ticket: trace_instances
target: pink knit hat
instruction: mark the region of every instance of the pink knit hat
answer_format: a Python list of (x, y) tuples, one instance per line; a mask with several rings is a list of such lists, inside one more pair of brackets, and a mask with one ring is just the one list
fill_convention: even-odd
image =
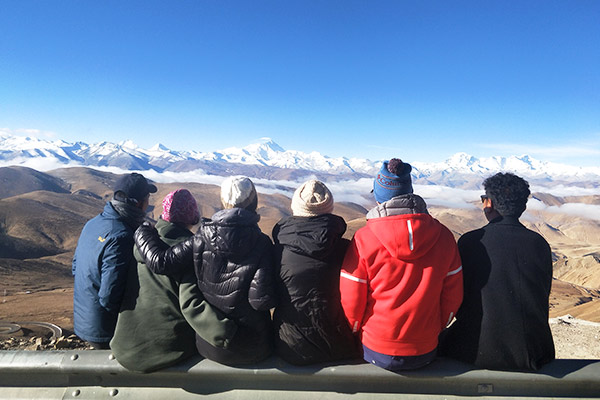
[(194, 225), (198, 223), (200, 219), (200, 214), (197, 203), (192, 194), (186, 189), (180, 189), (169, 193), (163, 200), (162, 204), (163, 208), (162, 219), (173, 223), (180, 223), (186, 225)]

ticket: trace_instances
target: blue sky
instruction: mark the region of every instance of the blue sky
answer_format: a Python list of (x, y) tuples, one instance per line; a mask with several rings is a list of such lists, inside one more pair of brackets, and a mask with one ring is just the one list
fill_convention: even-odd
[(160, 142), (173, 149), (208, 151), (234, 146), (241, 147), (268, 135), (284, 148), (331, 155), (377, 159), (400, 157), (408, 161), (442, 161), (458, 151), (478, 156), (529, 154), (538, 159), (584, 166), (600, 165), (600, 1), (396, 1), (57, 1), (0, 0), (0, 131), (89, 143), (130, 139), (145, 148)]

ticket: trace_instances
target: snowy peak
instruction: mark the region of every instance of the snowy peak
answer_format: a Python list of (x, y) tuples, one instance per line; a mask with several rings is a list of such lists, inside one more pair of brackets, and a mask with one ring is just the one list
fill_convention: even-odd
[(270, 138), (264, 137), (259, 139), (257, 143), (246, 146), (245, 149), (250, 150), (254, 149), (258, 151), (263, 151), (267, 153), (280, 153), (286, 151), (282, 147)]
[(149, 149), (149, 150), (153, 152), (158, 152), (162, 151), (167, 152), (170, 150), (167, 147), (160, 143), (158, 143)]
[(229, 148), (213, 153), (216, 157), (212, 158), (221, 158), (230, 162), (233, 162), (245, 164), (252, 164), (271, 165), (272, 161), (280, 159), (282, 153), (285, 153), (285, 150), (271, 139), (265, 137), (260, 139), (257, 143), (250, 144), (240, 149), (235, 147)]
[(477, 159), (474, 157), (465, 153), (456, 153), (445, 162), (449, 165), (447, 166), (453, 167), (459, 169), (463, 168), (467, 168), (471, 166), (477, 162)]

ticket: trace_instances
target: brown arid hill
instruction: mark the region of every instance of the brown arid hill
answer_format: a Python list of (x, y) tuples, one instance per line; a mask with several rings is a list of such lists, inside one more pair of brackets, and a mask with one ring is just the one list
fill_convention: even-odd
[(65, 182), (48, 174), (42, 173), (30, 168), (15, 166), (9, 167), (0, 167), (0, 199), (15, 196), (21, 194), (42, 190), (59, 193), (69, 193), (69, 189)]
[(524, 221), (525, 225), (537, 231), (545, 237), (551, 245), (555, 259), (554, 270), (554, 277), (579, 285), (594, 288), (600, 288), (600, 222), (580, 217), (548, 212), (530, 212), (534, 219)]
[(67, 186), (70, 193), (87, 195), (104, 200), (108, 200), (112, 195), (114, 185), (119, 176), (115, 174), (83, 167), (74, 167), (72, 168), (65, 168), (49, 171), (48, 174), (63, 181)]
[(0, 236), (2, 240), (0, 258), (11, 258), (28, 259), (58, 254), (62, 252), (73, 250), (82, 227), (88, 219), (96, 215), (103, 204), (102, 200), (84, 195), (43, 191), (36, 191), (0, 200)]
[(557, 317), (565, 315), (570, 315), (579, 319), (600, 322), (600, 290), (587, 288), (559, 280), (555, 278), (552, 284), (552, 290), (550, 298), (550, 317)]

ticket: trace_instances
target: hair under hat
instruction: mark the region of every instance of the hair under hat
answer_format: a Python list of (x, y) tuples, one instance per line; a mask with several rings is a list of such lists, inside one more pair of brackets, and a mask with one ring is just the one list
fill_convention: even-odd
[(186, 189), (181, 189), (170, 192), (162, 201), (163, 211), (160, 217), (164, 220), (174, 223), (180, 223), (187, 226), (196, 225), (200, 219), (200, 214), (196, 200), (190, 192)]
[(373, 191), (375, 198), (378, 203), (383, 203), (394, 197), (405, 194), (413, 193), (413, 191), (410, 173), (412, 169), (411, 165), (403, 162), (400, 159), (394, 158), (388, 161), (384, 161), (380, 170), (376, 176), (374, 183)]
[(253, 183), (248, 177), (229, 177), (221, 184), (221, 200), (224, 208), (244, 208), (255, 212), (257, 205), (257, 193)]
[(332, 213), (334, 206), (333, 196), (328, 188), (323, 182), (316, 180), (309, 180), (296, 189), (292, 198), (291, 204), (291, 208), (294, 216), (302, 216), (307, 217), (325, 214)]

